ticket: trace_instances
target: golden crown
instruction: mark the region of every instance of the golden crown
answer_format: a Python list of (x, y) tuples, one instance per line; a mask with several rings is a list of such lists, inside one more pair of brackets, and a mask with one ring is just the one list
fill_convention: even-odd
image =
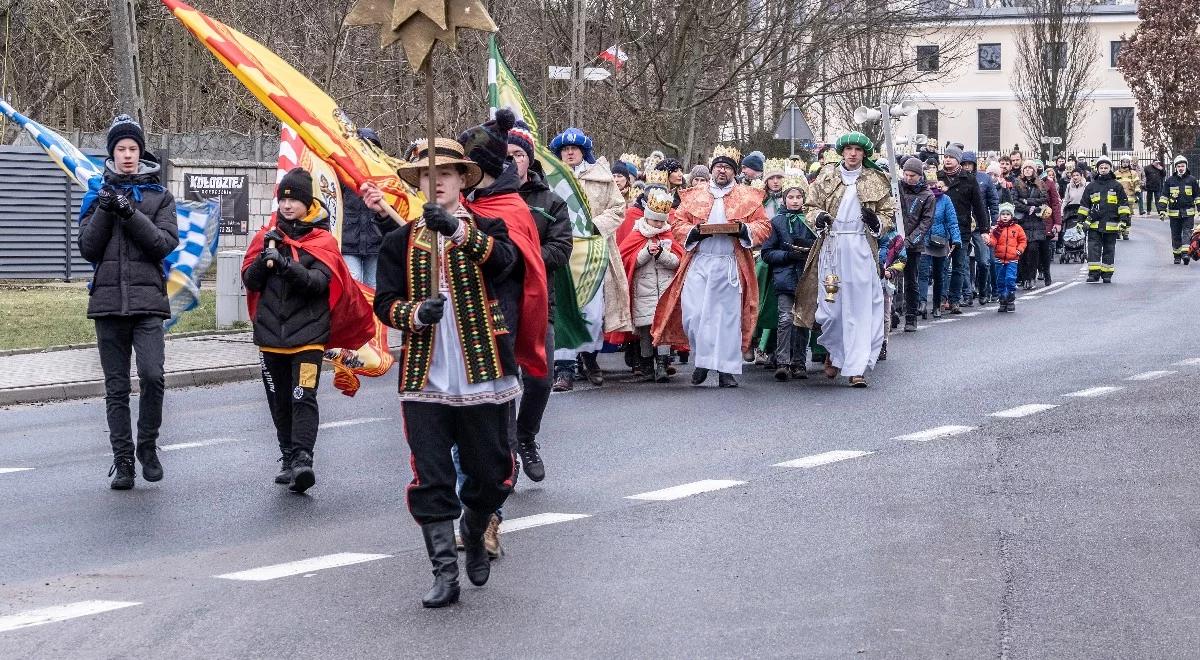
[(806, 177), (801, 173), (790, 171), (785, 176), (782, 182), (782, 190), (786, 191), (792, 188), (797, 188), (803, 191), (807, 191), (808, 187), (808, 183)]
[(638, 155), (630, 153), (623, 153), (619, 158), (620, 161), (633, 165), (639, 169), (641, 169), (644, 160)]
[(755, 179), (750, 182), (751, 187), (757, 190), (765, 190), (765, 180), (761, 179)]
[(672, 209), (674, 196), (663, 188), (652, 188), (647, 191), (646, 195), (645, 206), (647, 210), (660, 214), (669, 214)]
[(741, 163), (741, 153), (737, 148), (732, 146), (718, 145), (714, 150), (712, 157), (712, 161), (719, 157), (727, 157), (738, 163)]
[(652, 169), (645, 172), (645, 180), (648, 185), (656, 185), (667, 186), (669, 181), (669, 173), (664, 170)]
[(773, 158), (765, 161), (763, 173), (771, 173), (776, 174), (785, 172), (789, 168), (790, 164), (789, 160), (780, 158)]

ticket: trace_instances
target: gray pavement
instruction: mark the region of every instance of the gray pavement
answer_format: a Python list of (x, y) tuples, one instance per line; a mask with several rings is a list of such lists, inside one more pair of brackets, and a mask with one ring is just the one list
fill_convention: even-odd
[[(1193, 446), (1192, 382), (1200, 375), (1200, 347), (1192, 340), (1197, 271), (1170, 264), (1166, 227), (1139, 219), (1131, 241), (1120, 243), (1115, 284), (1078, 284), (1079, 265), (1053, 267), (1060, 286), (1019, 300), (1014, 315), (982, 313), (898, 336), (864, 392), (818, 378), (779, 385), (763, 370), (749, 367), (737, 391), (689, 387), (684, 373), (670, 386), (612, 384), (553, 396), (541, 440), (550, 476), (539, 485), (522, 479), (506, 507), (505, 555), (486, 588), (465, 587), (459, 607), (425, 612), (418, 603), (431, 578), (419, 534), (402, 501), (409, 473), (393, 377), (371, 382), (352, 400), (322, 385), (322, 430), (316, 451), (317, 486), (302, 498), (271, 484), (276, 452), (261, 386), (248, 382), (168, 391), (163, 455), (167, 479), (126, 493), (109, 492), (102, 400), (8, 407), (0, 419), (0, 657), (575, 657), (1167, 658), (1196, 655), (1196, 505), (1200, 453)], [(729, 480), (725, 488), (662, 502), (628, 497), (705, 480)], [(256, 569), (314, 558), (323, 561), (278, 578)], [(547, 513), (586, 516), (524, 529)], [(804, 458), (817, 466), (785, 468), (775, 464)], [(218, 577), (246, 570), (255, 581)]]

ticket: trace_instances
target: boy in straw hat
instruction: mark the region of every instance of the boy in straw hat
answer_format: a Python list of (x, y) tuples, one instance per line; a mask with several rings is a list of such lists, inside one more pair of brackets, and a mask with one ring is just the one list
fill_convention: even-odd
[[(413, 479), (407, 490), (409, 509), (422, 529), (436, 581), (421, 602), (425, 607), (443, 607), (459, 600), (457, 553), (453, 525), (461, 512), (467, 576), (476, 586), (486, 584), (491, 569), (482, 538), (489, 519), (512, 491), (515, 467), (508, 443), (508, 404), (520, 394), (514, 340), (494, 292), (511, 274), (519, 256), (503, 221), (471, 214), (462, 202), (462, 191), (478, 184), (483, 174), (479, 165), (465, 157), (460, 143), (450, 139), (436, 140), (437, 170), (430, 172), (427, 144), (419, 144), (412, 161), (399, 169), (400, 177), (424, 190), (431, 175), (435, 178), (436, 198), (425, 205), (422, 218), (387, 234), (381, 247), (374, 312), (385, 324), (403, 331), (404, 342), (399, 385), (404, 427), (412, 455)], [(456, 494), (456, 472), (450, 449), (457, 444), (465, 479)], [(434, 249), (439, 252), (439, 290), (434, 291), (429, 262)], [(372, 193), (366, 202), (376, 206), (384, 202)]]

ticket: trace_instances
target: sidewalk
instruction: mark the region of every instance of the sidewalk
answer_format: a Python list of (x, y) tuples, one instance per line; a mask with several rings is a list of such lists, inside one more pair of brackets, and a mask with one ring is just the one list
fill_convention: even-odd
[[(63, 399), (104, 397), (103, 373), (96, 347), (0, 356), (0, 406)], [(166, 386), (170, 388), (205, 385), (257, 378), (260, 374), (258, 352), (252, 341), (250, 332), (175, 339), (165, 342)], [(137, 387), (136, 366), (131, 364), (135, 392)]]

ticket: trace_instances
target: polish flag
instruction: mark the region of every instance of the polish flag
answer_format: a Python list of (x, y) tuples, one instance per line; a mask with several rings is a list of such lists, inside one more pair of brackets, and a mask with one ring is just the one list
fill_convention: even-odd
[(620, 68), (628, 59), (627, 54), (616, 45), (614, 45), (603, 52), (599, 54), (599, 58), (610, 62), (614, 64), (616, 68)]

